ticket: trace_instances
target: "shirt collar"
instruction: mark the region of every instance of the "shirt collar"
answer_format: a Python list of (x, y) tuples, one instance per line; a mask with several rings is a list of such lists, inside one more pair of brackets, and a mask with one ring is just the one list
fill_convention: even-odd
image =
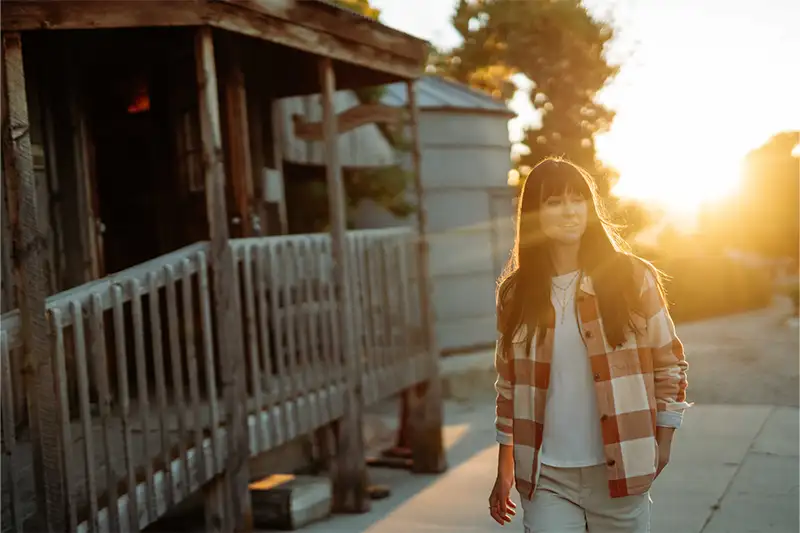
[(585, 293), (591, 295), (596, 295), (593, 285), (591, 277), (587, 274), (583, 274), (580, 284), (580, 290)]

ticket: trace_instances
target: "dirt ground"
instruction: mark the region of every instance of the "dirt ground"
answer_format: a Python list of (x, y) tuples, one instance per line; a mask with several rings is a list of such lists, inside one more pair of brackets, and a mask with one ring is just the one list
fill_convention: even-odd
[(679, 324), (676, 329), (685, 346), (686, 358), (690, 365), (688, 375), (689, 383), (688, 394), (690, 401), (701, 404), (800, 406), (800, 386), (799, 372), (800, 362), (800, 330), (797, 319), (789, 319), (790, 305), (788, 299), (778, 298), (769, 309), (692, 323)]

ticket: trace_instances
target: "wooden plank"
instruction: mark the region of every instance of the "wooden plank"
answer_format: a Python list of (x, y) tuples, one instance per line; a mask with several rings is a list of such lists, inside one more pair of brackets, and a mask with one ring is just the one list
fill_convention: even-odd
[(227, 34), (222, 42), (225, 61), (225, 67), (222, 71), (222, 90), (225, 103), (224, 108), (226, 118), (223, 122), (226, 126), (226, 144), (228, 152), (225, 159), (228, 166), (229, 178), (239, 219), (239, 228), (233, 230), (241, 237), (253, 237), (253, 221), (255, 202), (253, 190), (253, 173), (247, 107), (247, 98), (242, 61), (242, 40), (235, 39), (233, 35)]
[(383, 239), (376, 245), (379, 252), (379, 269), (382, 282), (380, 286), (381, 314), (382, 322), (380, 326), (382, 343), (381, 348), (383, 364), (383, 368), (393, 368), (397, 361), (396, 360), (392, 345), (392, 337), (393, 321), (391, 305), (391, 295), (392, 287), (397, 281), (392, 278), (391, 269), (391, 259), (388, 253), (388, 247)]
[[(272, 9), (262, 17), (238, 2), (197, 2), (190, 0), (174, 0), (164, 3), (143, 4), (135, 0), (119, 0), (100, 2), (86, 2), (82, 0), (37, 1), (21, 0), (7, 0), (2, 3), (2, 31), (86, 29), (141, 27), (201, 26), (205, 24), (297, 49), (313, 54), (325, 56), (389, 74), (402, 79), (416, 78), (422, 74), (427, 54), (427, 43), (373, 22), (368, 22), (375, 30), (366, 33), (376, 36), (371, 43), (363, 43), (353, 39), (354, 35), (366, 37), (352, 21), (330, 25), (314, 7), (304, 6), (304, 0), (293, 2), (297, 14), (283, 17), (278, 9)], [(312, 21), (310, 26), (303, 23)]]
[(284, 235), (288, 234), (288, 220), (287, 203), (285, 189), (285, 178), (283, 166), (284, 154), (285, 149), (284, 144), (283, 104), (279, 99), (273, 99), (271, 107), (271, 120), (274, 167), (281, 176), (281, 197), (278, 209), (279, 213), (280, 229), (279, 234)]
[[(323, 311), (316, 306), (319, 302), (315, 293), (313, 285), (317, 284), (316, 263), (319, 259), (314, 243), (314, 239), (310, 237), (304, 241), (302, 249), (303, 265), (303, 300), (308, 308), (306, 312), (306, 330), (309, 346), (308, 359), (311, 388), (316, 391), (321, 389), (326, 381), (320, 353), (318, 319)], [(312, 427), (319, 427), (319, 420), (312, 420)]]
[(381, 24), (374, 20), (322, 2), (311, 2), (303, 0), (288, 2), (284, 0), (220, 0), (238, 6), (244, 6), (258, 13), (289, 22), (299, 24), (314, 30), (330, 34), (382, 50), (389, 51), (408, 58), (424, 59), (426, 42)]
[(246, 422), (247, 412), (240, 399), (240, 392), (244, 385), (244, 353), (238, 326), (241, 322), (238, 287), (235, 283), (234, 270), (236, 266), (228, 238), (228, 225), (225, 201), (225, 176), (222, 155), (222, 145), (213, 34), (210, 27), (201, 27), (196, 32), (195, 51), (199, 108), (206, 189), (207, 212), (210, 234), (210, 261), (213, 272), (213, 284), (215, 312), (217, 320), (217, 345), (227, 353), (220, 353), (220, 357), (226, 409), (228, 434), (228, 454), (225, 474), (227, 487), (226, 494), (230, 495), (230, 512), (224, 525), (227, 530), (252, 530), (252, 511), (248, 489), (248, 439)]
[[(106, 345), (105, 326), (102, 307), (98, 295), (93, 295), (89, 312), (91, 364), (94, 370), (95, 386), (97, 391), (103, 449), (103, 455), (106, 477), (106, 488), (110, 501), (117, 501), (117, 478), (113, 467), (112, 456), (117, 451), (113, 449), (111, 433), (111, 395), (109, 390)], [(120, 518), (115, 506), (110, 507), (110, 520), (112, 529), (118, 530), (120, 526)]]
[[(297, 334), (295, 320), (295, 313), (290, 312), (294, 305), (293, 290), (293, 281), (296, 276), (295, 267), (292, 261), (290, 243), (281, 243), (275, 248), (281, 268), (280, 291), (282, 303), (281, 309), (285, 317), (286, 347), (287, 372), (286, 377), (289, 387), (288, 392), (290, 397), (295, 398), (302, 394), (302, 382), (298, 369)], [(293, 425), (288, 435), (290, 439), (302, 434), (302, 423), (299, 417), (299, 411), (295, 410), (292, 414)]]
[(66, 266), (66, 254), (63, 231), (64, 226), (63, 205), (63, 197), (60, 180), (64, 179), (59, 174), (59, 162), (58, 158), (56, 125), (52, 103), (52, 94), (53, 88), (50, 84), (50, 80), (46, 80), (47, 87), (42, 87), (40, 91), (40, 99), (43, 116), (43, 125), (45, 166), (52, 219), (50, 223), (51, 243), (51, 275), (53, 279), (51, 286), (52, 290), (57, 290), (64, 287), (64, 277)]
[[(117, 283), (124, 288), (123, 298), (125, 302), (130, 301), (131, 293), (127, 288), (132, 280), (136, 280), (142, 284), (149, 284), (150, 277), (154, 277), (154, 282), (159, 289), (165, 285), (164, 265), (177, 263), (184, 257), (195, 254), (199, 251), (207, 249), (207, 243), (197, 243), (174, 252), (141, 264), (113, 275), (105, 277), (48, 297), (46, 301), (46, 309), (49, 311), (57, 309), (61, 311), (63, 323), (65, 327), (72, 324), (69, 309), (72, 301), (79, 301), (84, 305), (89, 305), (89, 300), (94, 293), (100, 295), (103, 308), (110, 309), (112, 305), (110, 288)], [(21, 347), (21, 318), (18, 309), (5, 314), (0, 317), (1, 327), (9, 335), (9, 345), (14, 348)]]
[[(362, 104), (343, 111), (336, 116), (337, 130), (338, 134), (346, 133), (364, 125), (381, 123), (388, 124), (395, 124), (402, 121), (406, 112), (404, 109), (380, 104)], [(323, 141), (323, 122), (308, 122), (303, 116), (296, 114), (291, 117), (294, 129), (293, 135), (298, 139), (308, 141)]]
[[(279, 400), (280, 395), (273, 374), (271, 339), (269, 324), (269, 312), (267, 296), (268, 295), (266, 247), (262, 245), (254, 246), (256, 257), (256, 286), (258, 305), (258, 327), (261, 346), (262, 375), (264, 385), (266, 389), (264, 403), (260, 408), (271, 412)], [(276, 446), (277, 434), (278, 429), (274, 422), (274, 417), (270, 417), (271, 424), (265, 429), (265, 435), (266, 445), (271, 448)]]
[[(122, 291), (121, 286), (115, 285), (112, 289), (114, 337), (117, 372), (117, 381), (119, 408), (121, 419), (123, 438), (123, 454), (125, 458), (127, 488), (129, 493), (136, 487), (136, 460), (134, 456), (131, 431), (130, 404), (128, 381), (128, 365), (126, 341), (127, 337), (126, 333)], [(138, 522), (138, 511), (136, 499), (133, 497), (130, 509), (130, 524), (135, 531), (139, 531)], [(144, 462), (149, 462), (146, 457)]]
[(185, 403), (182, 354), (180, 342), (180, 321), (178, 315), (176, 287), (177, 279), (174, 268), (170, 264), (164, 267), (166, 279), (167, 324), (172, 378), (172, 393), (173, 399), (177, 406), (178, 446), (179, 458), (183, 467), (182, 478), (184, 482), (183, 486), (175, 484), (176, 498), (176, 503), (188, 496), (190, 490), (189, 485), (190, 481), (186, 453), (188, 438), (189, 437), (186, 418), (188, 414)]
[(77, 526), (77, 511), (75, 490), (72, 484), (74, 479), (72, 426), (71, 421), (69, 402), (69, 379), (66, 366), (66, 351), (61, 313), (57, 310), (49, 312), (50, 321), (54, 344), (53, 348), (56, 377), (56, 393), (59, 399), (60, 407), (60, 420), (62, 433), (64, 472), (66, 483), (66, 493), (69, 531), (74, 532)]
[(89, 531), (93, 533), (98, 531), (97, 518), (98, 514), (97, 483), (95, 475), (95, 463), (94, 438), (89, 393), (89, 379), (87, 365), (87, 354), (84, 327), (83, 309), (79, 302), (73, 302), (71, 306), (74, 334), (75, 354), (80, 410), (81, 427), (83, 433), (85, 476), (87, 484), (87, 497), (89, 505)]
[(44, 208), (37, 205), (36, 183), (33, 166), (21, 35), (13, 32), (4, 32), (2, 36), (3, 60), (2, 84), (3, 164), (10, 224), (14, 241), (13, 267), (19, 298), (30, 430), (34, 453), (34, 467), (37, 480), (37, 499), (47, 527), (61, 532), (67, 528), (66, 506), (58, 411), (45, 308), (46, 297), (49, 291), (45, 260), (46, 238), (39, 229), (39, 210)]
[[(302, 395), (307, 396), (313, 389), (313, 375), (312, 358), (310, 352), (310, 333), (309, 322), (310, 314), (308, 296), (306, 289), (306, 280), (308, 276), (308, 257), (306, 253), (305, 239), (300, 239), (292, 248), (291, 258), (292, 262), (292, 270), (295, 274), (295, 282), (292, 287), (297, 301), (291, 306), (298, 316), (297, 330), (299, 338), (299, 349), (298, 358), (299, 368), (298, 374), (301, 378), (300, 384)], [(312, 416), (313, 411), (309, 410), (303, 424), (302, 429), (303, 434), (310, 432), (316, 426)]]
[(206, 387), (208, 400), (210, 405), (211, 429), (211, 442), (213, 458), (214, 472), (222, 471), (223, 467), (223, 461), (216, 436), (220, 423), (220, 419), (216, 378), (214, 354), (214, 338), (211, 312), (210, 289), (207, 270), (207, 256), (201, 252), (196, 255), (199, 268), (199, 280), (201, 320)]
[(363, 385), (363, 378), (368, 372), (369, 365), (365, 364), (366, 355), (364, 316), (364, 275), (361, 262), (363, 249), (362, 235), (356, 234), (347, 234), (347, 250), (351, 257), (348, 261), (350, 268), (350, 283), (354, 333), (355, 337), (355, 350), (354, 355), (361, 363), (359, 375)]
[[(264, 113), (267, 96), (262, 78), (261, 59), (252, 54), (246, 68), (245, 80), (247, 99), (247, 121), (249, 128), (248, 136), (250, 143), (251, 167), (251, 177), (254, 189), (253, 200), (253, 236), (260, 236), (268, 235), (270, 231), (268, 216), (264, 203), (265, 193), (262, 187), (262, 173), (265, 167), (266, 149), (264, 136), (266, 118)], [(253, 52), (254, 47), (249, 49)]]
[(276, 383), (279, 415), (282, 423), (280, 427), (280, 436), (276, 435), (276, 445), (281, 444), (290, 440), (290, 432), (288, 410), (288, 399), (293, 389), (286, 366), (286, 345), (284, 341), (286, 334), (284, 330), (284, 322), (279, 319), (280, 314), (281, 282), (281, 263), (278, 248), (280, 241), (271, 243), (263, 249), (267, 255), (266, 260), (269, 267), (269, 285), (271, 309), (271, 325), (274, 333), (276, 352)]
[(83, 282), (99, 278), (105, 273), (102, 263), (102, 236), (99, 232), (98, 224), (99, 220), (95, 203), (95, 192), (91, 144), (85, 104), (81, 97), (80, 82), (73, 71), (69, 71), (67, 81), (70, 112), (73, 129), (73, 151), (75, 155), (75, 168), (77, 188), (77, 204), (78, 218), (77, 222), (80, 227), (81, 251), (83, 259)]
[[(261, 387), (262, 379), (262, 370), (260, 366), (258, 348), (258, 333), (256, 324), (255, 291), (253, 280), (253, 246), (245, 246), (242, 263), (244, 271), (244, 288), (247, 347), (249, 355), (251, 384), (252, 392), (256, 407), (256, 412), (260, 412), (263, 407), (263, 400)], [(260, 430), (255, 435), (256, 446), (260, 450), (266, 450), (264, 440)]]
[[(149, 273), (148, 278), (148, 294), (150, 322), (151, 351), (153, 358), (153, 371), (155, 376), (156, 394), (159, 416), (159, 427), (161, 439), (161, 458), (165, 465), (170, 463), (170, 450), (169, 421), (167, 407), (167, 394), (162, 339), (162, 333), (159, 290), (155, 273)], [(170, 506), (178, 501), (174, 489), (174, 485), (167, 480), (170, 490), (167, 495), (166, 506)], [(167, 478), (171, 474), (167, 472)]]
[(13, 243), (10, 223), (8, 214), (7, 189), (4, 182), (5, 180), (0, 179), (0, 185), (2, 196), (1, 200), (2, 204), (0, 211), (0, 242), (7, 243), (6, 245), (0, 247), (0, 261), (2, 261), (0, 276), (0, 280), (2, 280), (2, 298), (0, 301), (0, 309), (4, 314), (17, 307), (17, 299), (16, 282), (13, 277), (12, 256)]
[(129, 281), (130, 290), (132, 294), (131, 307), (134, 341), (134, 346), (136, 370), (138, 410), (143, 432), (145, 436), (142, 440), (142, 454), (145, 466), (145, 504), (142, 508), (147, 510), (147, 521), (154, 521), (157, 515), (155, 496), (155, 488), (153, 478), (152, 455), (149, 446), (151, 430), (149, 399), (149, 384), (145, 349), (143, 308), (141, 299), (142, 293), (141, 284), (137, 278)]
[[(313, 248), (314, 264), (315, 268), (314, 273), (317, 288), (315, 296), (320, 305), (320, 310), (316, 315), (318, 319), (319, 334), (321, 341), (321, 367), (324, 374), (323, 386), (327, 387), (337, 383), (336, 376), (334, 372), (337, 367), (334, 360), (335, 355), (331, 320), (332, 308), (329, 304), (329, 285), (327, 281), (330, 277), (327, 267), (327, 248), (325, 244), (325, 239), (315, 239)], [(334, 408), (331, 397), (328, 397), (326, 420), (330, 420), (333, 416)]]
[(411, 246), (411, 239), (406, 235), (401, 237), (398, 251), (399, 257), (398, 262), (400, 284), (400, 306), (401, 318), (404, 325), (404, 330), (402, 352), (404, 358), (409, 359), (417, 356), (417, 346), (413, 332), (414, 328), (411, 310), (410, 297), (411, 285), (412, 281), (409, 272), (409, 255), (408, 251)]
[(225, 483), (222, 477), (216, 477), (203, 487), (205, 530), (210, 533), (228, 533), (225, 527), (226, 519), (226, 506)]
[(22, 533), (24, 519), (20, 494), (20, 488), (17, 483), (21, 466), (16, 437), (16, 427), (14, 409), (10, 354), (7, 338), (4, 333), (0, 333), (0, 378), (2, 382), (0, 408), (2, 415), (2, 471), (8, 475), (8, 479), (1, 479), (4, 485), (8, 483), (7, 489), (10, 493), (10, 515), (14, 532)]
[(439, 375), (439, 353), (434, 335), (434, 318), (430, 300), (429, 247), (427, 232), (427, 214), (422, 177), (421, 148), (419, 132), (419, 113), (414, 82), (410, 81), (406, 83), (410, 121), (409, 125), (412, 139), (412, 160), (414, 191), (416, 202), (418, 240), (417, 261), (419, 301), (426, 360), (425, 370), (426, 382), (417, 387), (409, 401), (415, 411), (408, 419), (414, 424), (411, 429), (412, 441), (413, 471), (421, 473), (440, 473), (446, 470), (447, 466), (442, 434), (443, 422), (443, 412), (441, 382)]
[(339, 313), (340, 321), (338, 325), (341, 332), (347, 383), (344, 416), (338, 424), (338, 446), (336, 452), (337, 478), (333, 479), (334, 489), (334, 509), (341, 512), (368, 512), (371, 504), (367, 492), (367, 477), (362, 427), (363, 407), (362, 367), (354, 337), (353, 318), (346, 237), (346, 213), (345, 194), (341, 167), (338, 160), (338, 148), (333, 100), (335, 91), (335, 79), (331, 59), (324, 58), (319, 60), (319, 66), (325, 135), (326, 179), (328, 186), (332, 258), (335, 299), (341, 306)]
[[(203, 436), (202, 415), (200, 404), (201, 400), (200, 395), (195, 330), (195, 309), (193, 301), (193, 286), (191, 273), (192, 269), (191, 261), (187, 258), (181, 263), (182, 285), (182, 304), (184, 323), (185, 351), (187, 370), (188, 371), (190, 399), (193, 417), (194, 444), (196, 449), (202, 449)], [(205, 463), (201, 461), (198, 477), (194, 480), (197, 485), (204, 483), (210, 478)]]

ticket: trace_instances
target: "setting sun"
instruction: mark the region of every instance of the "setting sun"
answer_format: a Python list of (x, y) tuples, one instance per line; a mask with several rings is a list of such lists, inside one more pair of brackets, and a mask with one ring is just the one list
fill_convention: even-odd
[[(596, 138), (598, 158), (619, 171), (620, 179), (613, 193), (621, 196), (656, 203), (674, 214), (694, 215), (702, 205), (717, 202), (736, 192), (740, 184), (744, 157), (778, 131), (796, 129), (800, 126), (800, 107), (797, 103), (800, 75), (796, 69), (774, 67), (794, 64), (796, 47), (787, 42), (800, 43), (798, 36), (788, 31), (788, 26), (774, 26), (780, 12), (756, 9), (732, 14), (720, 25), (718, 13), (710, 6), (718, 6), (721, 12), (734, 8), (730, 3), (711, 0), (700, 11), (694, 2), (677, 0), (654, 10), (647, 2), (636, 0), (617, 6), (616, 18), (623, 29), (610, 58), (634, 50), (633, 58), (623, 60), (625, 65), (617, 78), (599, 95), (599, 99), (618, 111), (610, 131)], [(762, 96), (746, 93), (746, 80), (772, 80)], [(714, 30), (713, 43), (708, 40), (711, 26)], [(592, 0), (587, 5), (602, 5), (601, 0)]]
[(742, 162), (722, 146), (717, 147), (707, 146), (705, 153), (674, 153), (668, 148), (664, 150), (663, 160), (652, 160), (650, 150), (629, 145), (614, 147), (614, 137), (608, 137), (603, 151), (612, 159), (618, 149), (621, 156), (615, 165), (621, 176), (612, 193), (622, 198), (631, 198), (655, 204), (673, 213), (694, 215), (701, 206), (719, 201), (735, 193), (740, 183), (742, 174)]

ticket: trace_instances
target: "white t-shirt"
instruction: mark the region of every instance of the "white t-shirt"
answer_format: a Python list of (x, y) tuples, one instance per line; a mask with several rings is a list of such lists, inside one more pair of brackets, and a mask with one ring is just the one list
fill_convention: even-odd
[(589, 358), (581, 337), (575, 305), (575, 294), (580, 280), (577, 271), (553, 278), (552, 301), (556, 311), (554, 342), (550, 380), (547, 398), (541, 455), (543, 463), (555, 467), (582, 467), (598, 465), (605, 462), (599, 414)]

